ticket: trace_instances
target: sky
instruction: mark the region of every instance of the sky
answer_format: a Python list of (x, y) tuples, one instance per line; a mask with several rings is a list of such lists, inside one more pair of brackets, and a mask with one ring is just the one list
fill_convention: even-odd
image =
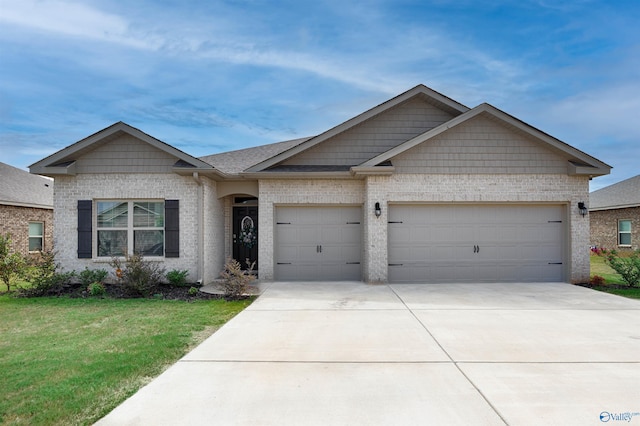
[(484, 101), (614, 167), (611, 174), (591, 181), (591, 191), (640, 174), (640, 2), (636, 0), (485, 0), (134, 0), (0, 0), (0, 161), (25, 169), (31, 164), (120, 120), (125, 122), (196, 157), (319, 134), (421, 83), (471, 108)]

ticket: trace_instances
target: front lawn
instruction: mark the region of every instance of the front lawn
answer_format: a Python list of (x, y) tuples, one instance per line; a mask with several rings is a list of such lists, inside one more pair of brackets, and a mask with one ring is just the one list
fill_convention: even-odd
[(591, 270), (590, 274), (591, 278), (597, 275), (605, 279), (605, 285), (591, 286), (594, 290), (602, 291), (626, 297), (640, 299), (640, 287), (629, 287), (616, 272), (605, 263), (605, 256), (590, 255), (590, 264)]
[(98, 420), (176, 361), (249, 304), (249, 300), (230, 302), (222, 300), (197, 301), (192, 303), (150, 299), (40, 298), (26, 299), (0, 295), (0, 424), (35, 425), (66, 424), (91, 424)]

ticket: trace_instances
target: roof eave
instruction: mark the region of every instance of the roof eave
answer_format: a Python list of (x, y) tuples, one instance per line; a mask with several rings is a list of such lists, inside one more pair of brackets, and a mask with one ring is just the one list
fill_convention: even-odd
[(247, 171), (239, 174), (238, 176), (249, 179), (301, 179), (299, 178), (309, 179), (346, 178), (354, 178), (350, 171), (339, 171), (317, 172), (271, 172), (267, 171), (259, 172), (251, 172)]
[(76, 176), (76, 163), (75, 161), (65, 166), (55, 166), (37, 165), (40, 163), (35, 163), (29, 167), (29, 171), (33, 174), (42, 175), (50, 177), (61, 176), (65, 175), (72, 176)]

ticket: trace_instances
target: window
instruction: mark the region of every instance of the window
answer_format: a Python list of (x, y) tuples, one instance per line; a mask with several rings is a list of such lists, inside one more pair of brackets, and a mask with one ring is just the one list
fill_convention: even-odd
[(128, 253), (137, 253), (147, 256), (164, 256), (164, 249), (165, 203), (161, 201), (96, 201), (97, 211), (97, 248), (99, 257), (123, 256)]
[(44, 246), (44, 224), (41, 222), (29, 222), (29, 252), (42, 251)]
[(618, 220), (618, 245), (623, 246), (631, 246), (631, 220)]

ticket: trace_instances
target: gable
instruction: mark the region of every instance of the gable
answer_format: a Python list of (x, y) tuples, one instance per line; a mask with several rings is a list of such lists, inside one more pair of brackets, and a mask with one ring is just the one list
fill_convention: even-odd
[(129, 134), (123, 133), (121, 135), (105, 143), (100, 144), (90, 151), (76, 159), (76, 173), (160, 173), (171, 172), (173, 165), (179, 160), (175, 156), (154, 147)]
[(454, 117), (452, 113), (443, 110), (427, 102), (424, 98), (417, 96), (398, 105), (311, 148), (282, 162), (282, 166), (290, 166), (311, 165), (316, 166), (325, 165), (352, 166), (357, 165), (390, 149), (422, 133), (438, 126)]
[(531, 137), (508, 127), (484, 114), (481, 114), (391, 158), (391, 162), (395, 167), (396, 173), (424, 173), (487, 174), (496, 173), (545, 174), (566, 174), (568, 169), (568, 159)]

